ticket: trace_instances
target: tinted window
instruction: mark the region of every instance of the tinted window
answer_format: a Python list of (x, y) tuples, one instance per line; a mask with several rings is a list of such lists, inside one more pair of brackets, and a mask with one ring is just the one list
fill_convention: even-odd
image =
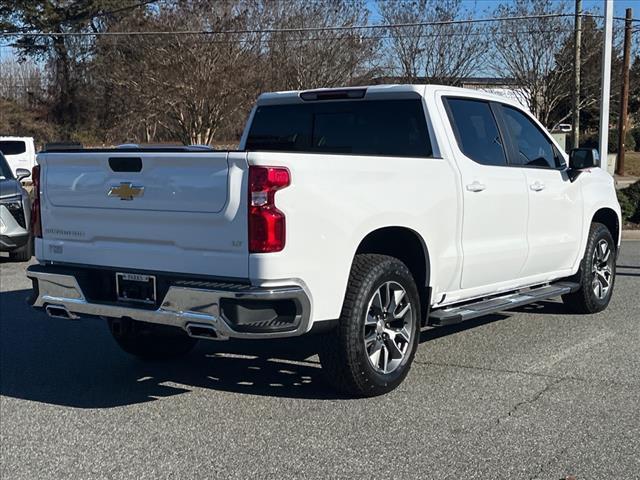
[(459, 147), (466, 156), (479, 163), (486, 165), (506, 165), (507, 161), (499, 131), (489, 103), (483, 101), (447, 98), (450, 120), (454, 129)]
[(5, 155), (15, 155), (25, 153), (26, 149), (25, 142), (21, 141), (0, 141), (0, 151)]
[(518, 149), (518, 153), (519, 157), (517, 163), (528, 166), (556, 168), (559, 165), (559, 161), (556, 157), (552, 143), (540, 130), (536, 124), (523, 113), (512, 107), (503, 106), (504, 118), (510, 133)]
[(0, 152), (0, 179), (14, 179), (11, 169), (10, 169), (8, 164), (3, 155)]
[(261, 106), (257, 108), (246, 143), (246, 150), (267, 150), (398, 156), (419, 157), (430, 157), (432, 153), (424, 111), (420, 99), (403, 99), (401, 100), (363, 100), (319, 102), (290, 105)]

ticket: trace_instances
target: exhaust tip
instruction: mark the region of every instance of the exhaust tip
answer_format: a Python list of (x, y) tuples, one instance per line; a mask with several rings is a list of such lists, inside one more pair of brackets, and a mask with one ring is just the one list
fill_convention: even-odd
[(59, 305), (47, 305), (45, 308), (46, 313), (53, 318), (74, 319), (79, 318), (74, 314), (68, 311), (66, 307)]
[(205, 339), (218, 339), (219, 337), (215, 330), (212, 326), (205, 324), (196, 324), (190, 323), (185, 326), (187, 332), (191, 337)]

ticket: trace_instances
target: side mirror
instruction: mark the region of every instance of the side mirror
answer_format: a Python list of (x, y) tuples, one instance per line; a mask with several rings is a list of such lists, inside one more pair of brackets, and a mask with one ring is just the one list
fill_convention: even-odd
[(596, 168), (600, 166), (600, 159), (598, 151), (596, 149), (586, 148), (575, 148), (570, 151), (569, 160), (569, 168), (572, 170), (581, 170), (591, 168)]
[(16, 171), (16, 179), (19, 181), (29, 177), (32, 173), (27, 169), (22, 168), (18, 168)]

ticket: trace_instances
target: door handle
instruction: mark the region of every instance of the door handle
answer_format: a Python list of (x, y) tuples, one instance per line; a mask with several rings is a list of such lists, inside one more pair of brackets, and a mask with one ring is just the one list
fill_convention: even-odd
[(480, 192), (486, 189), (486, 185), (480, 182), (476, 181), (472, 182), (474, 183), (468, 184), (466, 185), (466, 189), (471, 192)]
[(538, 181), (536, 181), (530, 185), (531, 190), (536, 191), (540, 191), (544, 190), (545, 186), (544, 184)]

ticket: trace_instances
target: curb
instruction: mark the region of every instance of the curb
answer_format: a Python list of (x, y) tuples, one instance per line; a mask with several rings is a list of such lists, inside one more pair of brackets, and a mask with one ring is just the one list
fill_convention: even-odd
[(640, 240), (640, 230), (622, 230), (622, 240)]

